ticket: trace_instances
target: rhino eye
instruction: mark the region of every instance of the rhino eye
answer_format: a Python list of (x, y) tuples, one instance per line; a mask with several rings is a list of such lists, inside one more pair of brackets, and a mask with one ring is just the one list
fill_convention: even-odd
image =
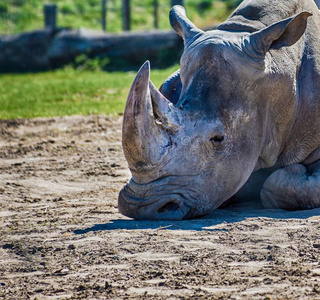
[(210, 138), (210, 140), (213, 144), (214, 145), (220, 145), (225, 141), (225, 137), (222, 135), (215, 135), (214, 137)]

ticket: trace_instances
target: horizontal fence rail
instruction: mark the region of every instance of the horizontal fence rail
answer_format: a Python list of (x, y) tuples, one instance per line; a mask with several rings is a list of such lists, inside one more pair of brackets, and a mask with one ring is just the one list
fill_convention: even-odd
[(52, 0), (51, 2), (46, 0), (6, 0), (0, 2), (0, 34), (12, 34), (39, 29), (45, 27), (81, 28), (100, 29), (110, 32), (119, 32), (125, 30), (146, 30), (154, 28), (165, 29), (170, 29), (168, 17), (169, 11), (172, 6), (178, 4), (183, 5), (187, 8), (188, 15), (196, 25), (204, 27), (213, 25), (209, 23), (223, 20), (227, 15), (241, 0), (130, 0), (74, 0), (70, 1), (62, 0)]

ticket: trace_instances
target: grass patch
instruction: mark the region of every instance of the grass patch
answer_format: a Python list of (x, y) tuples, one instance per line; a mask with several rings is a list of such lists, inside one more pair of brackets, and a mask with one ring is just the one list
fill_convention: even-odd
[[(79, 114), (83, 115), (94, 114), (100, 114), (115, 115), (123, 112), (129, 89), (137, 72), (116, 72), (110, 73), (99, 71), (89, 71), (85, 70), (81, 71), (70, 68), (49, 72), (30, 74), (8, 74), (0, 75), (0, 119), (32, 118), (37, 117), (46, 117), (72, 115)], [(156, 86), (160, 86), (161, 82), (170, 74), (180, 67), (175, 66), (174, 67), (162, 70), (152, 70), (151, 79)]]

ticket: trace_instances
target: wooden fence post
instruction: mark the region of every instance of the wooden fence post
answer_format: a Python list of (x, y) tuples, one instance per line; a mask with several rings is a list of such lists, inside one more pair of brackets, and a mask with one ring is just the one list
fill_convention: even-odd
[(130, 29), (130, 17), (131, 19), (130, 12), (130, 0), (122, 0), (122, 10), (123, 26), (123, 30), (125, 31), (129, 31)]
[(101, 0), (102, 10), (102, 16), (101, 16), (102, 18), (101, 23), (103, 32), (104, 31), (106, 31), (106, 22), (107, 6), (107, 0)]
[(50, 28), (55, 29), (57, 24), (57, 8), (56, 4), (45, 4), (44, 7), (44, 18), (45, 28)]
[(171, 6), (178, 5), (184, 6), (182, 5), (184, 5), (184, 1), (182, 0), (171, 0)]
[(158, 9), (159, 5), (158, 0), (154, 0), (154, 26), (157, 30), (159, 26), (158, 23)]

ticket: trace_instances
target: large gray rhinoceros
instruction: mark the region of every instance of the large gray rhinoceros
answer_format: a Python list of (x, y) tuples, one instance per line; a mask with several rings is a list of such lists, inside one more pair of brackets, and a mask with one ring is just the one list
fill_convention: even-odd
[(320, 207), (320, 14), (314, 0), (245, 0), (228, 19), (214, 30), (205, 32), (199, 29), (186, 17), (185, 10), (180, 6), (173, 7), (170, 13), (171, 25), (183, 39), (185, 48), (181, 60), (181, 69), (168, 78), (158, 91), (149, 79), (150, 69), (148, 62), (143, 65), (136, 77), (127, 100), (123, 122), (123, 148), (133, 177), (120, 192), (118, 202), (119, 211), (124, 215), (137, 219), (170, 219), (175, 220), (203, 216), (218, 207), (237, 192), (257, 170), (267, 168), (272, 171), (264, 182), (260, 195), (262, 203), (266, 208), (305, 209)]

